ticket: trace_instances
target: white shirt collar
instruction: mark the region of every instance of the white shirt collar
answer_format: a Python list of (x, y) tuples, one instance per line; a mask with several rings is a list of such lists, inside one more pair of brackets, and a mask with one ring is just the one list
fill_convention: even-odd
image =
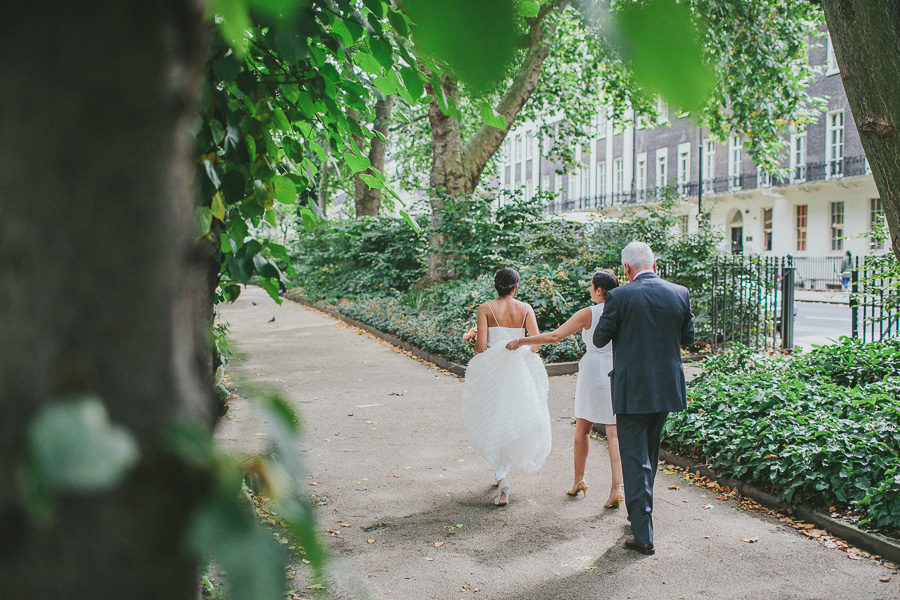
[(636, 279), (643, 274), (648, 273), (654, 273), (654, 268), (649, 268), (651, 269), (646, 269), (641, 271), (636, 274), (635, 273), (634, 279)]

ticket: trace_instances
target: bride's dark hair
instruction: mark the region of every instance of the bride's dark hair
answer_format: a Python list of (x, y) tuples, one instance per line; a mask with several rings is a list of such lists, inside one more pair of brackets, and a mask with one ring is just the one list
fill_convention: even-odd
[(592, 282), (595, 289), (601, 289), (605, 293), (619, 286), (618, 280), (612, 272), (608, 270), (597, 270), (592, 277)]
[(494, 285), (499, 297), (503, 297), (509, 295), (514, 289), (518, 287), (520, 280), (519, 274), (513, 268), (502, 268), (495, 275)]

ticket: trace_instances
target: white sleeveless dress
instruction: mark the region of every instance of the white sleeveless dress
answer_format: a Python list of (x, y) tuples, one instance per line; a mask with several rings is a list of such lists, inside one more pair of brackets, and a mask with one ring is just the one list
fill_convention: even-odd
[(546, 370), (540, 357), (526, 346), (511, 352), (505, 348), (506, 342), (526, 335), (523, 321), (522, 328), (489, 327), (487, 349), (470, 360), (466, 371), (462, 400), (462, 409), (468, 440), (472, 447), (489, 462), (498, 480), (505, 478), (511, 467), (524, 472), (535, 472), (542, 466), (551, 449), (551, 435), (549, 411), (547, 402), (549, 386)]
[(610, 379), (608, 373), (613, 369), (612, 343), (607, 344), (604, 348), (596, 348), (593, 344), (593, 334), (604, 308), (604, 303), (591, 305), (591, 324), (589, 329), (583, 329), (581, 335), (587, 349), (580, 361), (576, 383), (574, 414), (576, 418), (584, 419), (593, 423), (616, 424), (616, 419), (612, 407)]

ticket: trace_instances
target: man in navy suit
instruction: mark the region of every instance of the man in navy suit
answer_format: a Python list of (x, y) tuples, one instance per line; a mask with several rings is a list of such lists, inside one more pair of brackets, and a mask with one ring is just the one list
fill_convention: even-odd
[(613, 342), (613, 369), (610, 373), (613, 407), (616, 417), (625, 488), (625, 501), (633, 536), (626, 539), (625, 546), (647, 555), (654, 554), (652, 513), (653, 503), (653, 488), (657, 467), (661, 434), (668, 413), (686, 409), (686, 390), (680, 348), (694, 342), (694, 323), (687, 288), (663, 280), (655, 273), (656, 261), (651, 249), (645, 242), (631, 242), (622, 250), (622, 262), (630, 284), (608, 291), (603, 313), (593, 334), (593, 344), (599, 348)]

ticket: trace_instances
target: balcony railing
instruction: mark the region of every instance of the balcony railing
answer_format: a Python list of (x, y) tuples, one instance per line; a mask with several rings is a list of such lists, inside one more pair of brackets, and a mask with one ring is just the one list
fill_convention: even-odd
[[(795, 165), (789, 172), (787, 176), (775, 175), (768, 176), (754, 172), (739, 175), (703, 180), (703, 195), (721, 194), (738, 190), (745, 191), (763, 188), (785, 186), (827, 180), (841, 177), (863, 175), (870, 172), (865, 156), (853, 156), (824, 162)], [(647, 188), (641, 190), (620, 192), (575, 198), (570, 198), (565, 195), (548, 204), (547, 212), (551, 214), (574, 211), (589, 211), (606, 207), (638, 204), (652, 202), (662, 196), (666, 188)], [(677, 194), (688, 198), (697, 196), (699, 181), (674, 183), (672, 188)]]

